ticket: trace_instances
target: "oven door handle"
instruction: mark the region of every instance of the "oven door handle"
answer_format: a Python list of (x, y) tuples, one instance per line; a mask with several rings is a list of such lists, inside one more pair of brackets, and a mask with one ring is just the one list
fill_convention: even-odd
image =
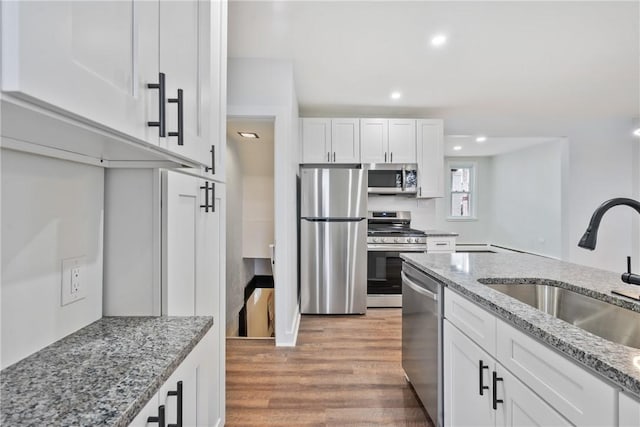
[(430, 291), (422, 287), (416, 283), (410, 280), (407, 275), (403, 272), (401, 272), (401, 276), (402, 282), (406, 284), (410, 288), (421, 295), (426, 296), (434, 300), (434, 301), (438, 301), (438, 297), (436, 293)]

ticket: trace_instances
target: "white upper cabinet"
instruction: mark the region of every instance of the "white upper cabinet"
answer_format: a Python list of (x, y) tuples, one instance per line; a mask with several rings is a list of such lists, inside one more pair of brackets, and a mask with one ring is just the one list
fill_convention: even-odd
[(361, 139), (362, 163), (416, 163), (416, 120), (410, 119), (361, 119)]
[(331, 141), (331, 119), (303, 118), (302, 123), (302, 163), (326, 163), (330, 162)]
[(39, 1), (2, 1), (2, 90), (16, 96), (74, 116), (80, 117), (143, 140), (158, 144), (158, 131), (143, 124), (158, 120), (158, 92), (146, 88), (147, 83), (158, 83), (158, 3), (139, 1), (98, 1), (94, 2), (78, 1), (57, 2)]
[(211, 86), (209, 53), (210, 43), (210, 2), (202, 0), (186, 0), (182, 1), (160, 1), (160, 10), (159, 42), (160, 50), (160, 70), (166, 75), (166, 95), (168, 103), (166, 107), (166, 115), (167, 137), (161, 139), (161, 146), (192, 159), (209, 164), (211, 145), (209, 141), (209, 104), (211, 100), (208, 94)]
[(388, 160), (388, 119), (361, 119), (360, 123), (361, 131), (361, 139), (362, 163), (386, 163)]
[(439, 119), (422, 119), (417, 121), (417, 153), (418, 175), (418, 192), (417, 197), (427, 198), (444, 197), (444, 130), (443, 121)]
[(330, 163), (340, 163), (347, 164), (360, 163), (360, 132), (358, 119), (348, 119), (303, 118), (301, 122), (302, 126), (302, 163), (315, 163), (319, 164)]
[(389, 163), (416, 163), (416, 120), (410, 119), (389, 119)]
[[(48, 147), (64, 152), (77, 154), (99, 160), (177, 160), (180, 165), (212, 167), (214, 146), (223, 136), (223, 117), (226, 101), (226, 2), (201, 0), (167, 1), (128, 0), (124, 1), (2, 1), (2, 91), (8, 96), (3, 99), (11, 126), (4, 127), (2, 135), (16, 140)], [(15, 149), (30, 150), (26, 145)], [(40, 129), (39, 134), (30, 128)], [(51, 111), (55, 120), (48, 116)]]

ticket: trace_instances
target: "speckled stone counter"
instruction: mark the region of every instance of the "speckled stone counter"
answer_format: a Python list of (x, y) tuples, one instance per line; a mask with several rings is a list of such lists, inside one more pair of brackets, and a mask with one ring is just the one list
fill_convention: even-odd
[(455, 237), (459, 235), (458, 233), (452, 232), (443, 231), (435, 230), (424, 230), (426, 237)]
[(406, 253), (402, 258), (439, 280), (453, 290), (492, 312), (512, 325), (543, 342), (640, 398), (640, 350), (610, 342), (564, 321), (547, 314), (478, 282), (477, 279), (490, 278), (537, 278), (553, 281), (553, 285), (567, 288), (635, 311), (640, 312), (640, 303), (610, 294), (612, 290), (625, 290), (640, 291), (640, 287), (623, 283), (620, 279), (620, 274), (526, 254), (499, 253), (493, 254), (479, 253), (429, 254)]
[(127, 426), (212, 326), (214, 320), (210, 317), (105, 317), (5, 369), (0, 372), (0, 424), (8, 426), (123, 426)]

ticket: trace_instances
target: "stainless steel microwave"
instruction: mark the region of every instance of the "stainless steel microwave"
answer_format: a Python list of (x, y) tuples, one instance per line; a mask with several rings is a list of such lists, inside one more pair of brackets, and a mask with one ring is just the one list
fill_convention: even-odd
[(399, 165), (397, 164), (372, 164), (368, 165), (364, 165), (367, 170), (368, 176), (368, 194), (393, 195), (407, 195), (409, 196), (417, 194), (417, 164), (411, 164)]

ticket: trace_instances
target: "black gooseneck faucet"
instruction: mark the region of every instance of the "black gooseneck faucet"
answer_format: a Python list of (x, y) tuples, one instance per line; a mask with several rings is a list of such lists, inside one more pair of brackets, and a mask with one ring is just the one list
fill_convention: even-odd
[[(620, 205), (625, 205), (635, 209), (640, 215), (640, 202), (629, 198), (615, 198), (606, 201), (599, 206), (594, 212), (587, 228), (584, 234), (580, 240), (578, 246), (586, 249), (593, 250), (595, 249), (597, 240), (597, 235), (601, 220), (604, 214), (611, 208)], [(640, 275), (631, 273), (631, 261), (630, 257), (627, 257), (627, 272), (622, 274), (621, 278), (623, 282), (631, 284), (640, 285)]]

